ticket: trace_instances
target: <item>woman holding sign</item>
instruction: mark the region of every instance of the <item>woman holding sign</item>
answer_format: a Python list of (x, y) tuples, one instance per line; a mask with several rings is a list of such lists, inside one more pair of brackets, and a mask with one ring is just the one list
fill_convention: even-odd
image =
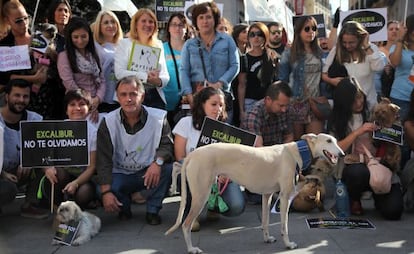
[(151, 10), (144, 8), (140, 8), (132, 18), (130, 26), (130, 36), (120, 42), (115, 53), (115, 75), (118, 80), (124, 77), (131, 76), (136, 76), (144, 83), (146, 92), (145, 93), (144, 105), (161, 109), (165, 109), (166, 100), (162, 88), (167, 85), (170, 78), (167, 69), (164, 53), (163, 44), (157, 39), (158, 23), (155, 15)]
[[(205, 117), (209, 117), (216, 120), (225, 121), (226, 117), (224, 94), (221, 90), (211, 87), (207, 87), (194, 96), (193, 107), (191, 108), (192, 116), (185, 117), (180, 120), (172, 131), (175, 136), (174, 141), (174, 145), (175, 157), (177, 161), (182, 161), (189, 153), (197, 148), (197, 144), (200, 137), (202, 125)], [(238, 184), (229, 180), (223, 176), (218, 176), (218, 182), (223, 188), (222, 198), (229, 208), (229, 210), (222, 214), (226, 216), (235, 216), (239, 215), (244, 211), (245, 205), (244, 197)], [(189, 209), (191, 206), (191, 195), (187, 195), (187, 200), (185, 213), (188, 213)], [(200, 226), (197, 219), (192, 226), (192, 231), (198, 231)], [(210, 211), (206, 214), (208, 218), (216, 218), (218, 217), (216, 213)]]
[[(54, 191), (54, 204), (58, 205), (63, 201), (69, 197), (74, 197), (75, 202), (81, 207), (84, 208), (95, 206), (92, 201), (95, 199), (95, 192), (96, 188), (91, 179), (95, 172), (96, 150), (96, 130), (94, 126), (88, 123), (88, 133), (89, 165), (85, 168), (77, 167), (59, 168), (51, 167), (45, 169), (45, 175), (51, 184), (55, 184)], [(92, 99), (88, 92), (80, 89), (75, 90), (71, 90), (66, 93), (64, 100), (66, 111), (69, 120), (85, 120), (88, 115)], [(50, 187), (45, 186), (44, 190), (50, 190)]]
[[(30, 45), (31, 41), (31, 36), (29, 32), (29, 29), (31, 18), (27, 13), (24, 6), (17, 0), (12, 0), (8, 1), (0, 1), (0, 16), (1, 24), (7, 27), (8, 31), (7, 36), (0, 41), (0, 46), (5, 46), (9, 47)], [(47, 78), (47, 69), (44, 65), (34, 73), (31, 73), (31, 65), (29, 69), (16, 67), (9, 70), (0, 71), (0, 97), (1, 97), (6, 85), (10, 79), (22, 79), (32, 83), (39, 83), (41, 84), (45, 82)], [(23, 54), (21, 48), (16, 51), (23, 55), (6, 55), (2, 52), (2, 56), (6, 59), (9, 57), (15, 58), (24, 56), (29, 57), (29, 52)], [(2, 98), (0, 100), (0, 106), (3, 106)]]

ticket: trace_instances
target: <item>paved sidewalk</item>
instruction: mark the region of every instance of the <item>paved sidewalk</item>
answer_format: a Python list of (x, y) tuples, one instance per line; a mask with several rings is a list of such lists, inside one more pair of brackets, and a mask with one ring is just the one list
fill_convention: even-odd
[[(396, 253), (414, 253), (414, 214), (405, 213), (400, 221), (384, 221), (375, 210), (371, 200), (367, 200), (362, 203), (365, 210), (365, 215), (359, 218), (369, 219), (377, 229), (309, 229), (306, 223), (305, 218), (332, 218), (328, 211), (320, 213), (316, 211), (311, 213), (290, 213), (289, 220), (289, 228), (290, 238), (298, 244), (298, 249), (292, 250), (286, 250), (280, 236), (279, 214), (272, 214), (270, 220), (270, 232), (277, 238), (277, 242), (272, 244), (264, 244), (260, 227), (261, 215), (261, 207), (257, 205), (248, 205), (245, 212), (241, 216), (233, 218), (222, 217), (218, 222), (208, 222), (201, 218), (201, 231), (192, 234), (194, 245), (198, 246), (207, 253), (236, 253), (241, 254), (264, 253), (268, 254), (273, 253), (362, 253), (367, 254)], [(150, 226), (145, 223), (145, 205), (133, 205), (133, 218), (129, 221), (119, 221), (115, 214), (106, 214), (101, 207), (91, 211), (101, 218), (103, 226), (100, 233), (89, 242), (79, 247), (57, 246), (52, 246), (50, 241), (53, 237), (52, 224), (52, 218), (41, 220), (27, 219), (19, 216), (19, 206), (23, 200), (16, 200), (12, 205), (4, 207), (3, 213), (0, 217), (0, 254), (26, 254), (30, 253), (49, 254), (93, 253), (98, 254), (120, 253), (124, 254), (187, 253), (181, 229), (168, 236), (163, 235), (165, 231), (174, 224), (177, 214), (179, 204), (177, 197), (167, 198), (160, 214), (163, 220), (162, 224), (158, 226)], [(330, 207), (334, 201), (329, 199), (325, 207)]]

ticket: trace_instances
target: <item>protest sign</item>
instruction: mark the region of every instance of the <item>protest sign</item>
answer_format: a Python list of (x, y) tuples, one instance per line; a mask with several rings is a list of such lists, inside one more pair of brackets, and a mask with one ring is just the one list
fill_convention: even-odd
[(369, 39), (371, 42), (382, 41), (387, 41), (387, 8), (373, 8), (371, 9), (361, 9), (342, 12), (342, 10), (340, 14), (340, 24), (344, 24), (346, 22), (351, 21), (355, 21), (361, 23), (365, 28), (368, 32), (370, 34)]
[(62, 223), (58, 225), (58, 227), (56, 231), (53, 239), (62, 244), (70, 246), (75, 238), (81, 222), (82, 221), (76, 222), (72, 220), (67, 224)]
[(0, 46), (0, 71), (4, 72), (12, 70), (18, 70), (31, 69), (31, 64), (28, 45), (22, 45), (18, 46), (14, 46), (10, 47), (4, 46)]
[(373, 138), (379, 140), (390, 142), (399, 145), (403, 145), (403, 127), (399, 125), (393, 124), (392, 127), (388, 128), (386, 127), (382, 127), (378, 129), (373, 132)]
[(200, 137), (198, 141), (197, 148), (209, 144), (222, 142), (223, 143), (233, 143), (254, 146), (256, 138), (256, 135), (239, 128), (235, 127), (224, 122), (219, 121), (206, 117), (205, 118), (202, 127)]
[(163, 21), (167, 22), (171, 14), (178, 12), (184, 14), (184, 6), (185, 2), (184, 0), (174, 1), (157, 0), (156, 3), (156, 10), (157, 20), (159, 21)]
[(89, 162), (87, 121), (41, 121), (35, 122), (25, 121), (21, 121), (20, 125), (21, 131), (21, 165), (24, 167), (39, 167), (62, 166), (87, 166)]
[(152, 47), (134, 43), (133, 46), (131, 54), (130, 61), (128, 64), (128, 70), (146, 72), (153, 70), (157, 70), (158, 68), (158, 64), (161, 52), (161, 49), (156, 47)]

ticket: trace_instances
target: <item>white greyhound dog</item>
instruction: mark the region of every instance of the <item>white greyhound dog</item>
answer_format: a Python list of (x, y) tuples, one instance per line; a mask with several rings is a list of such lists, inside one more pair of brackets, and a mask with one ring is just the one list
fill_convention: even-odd
[[(181, 224), (187, 248), (189, 253), (202, 253), (201, 249), (192, 245), (191, 234), (191, 226), (202, 210), (209, 196), (212, 184), (217, 175), (224, 175), (253, 192), (262, 194), (262, 223), (264, 242), (269, 243), (276, 241), (275, 237), (269, 235), (269, 206), (273, 193), (279, 191), (280, 203), (281, 232), (285, 246), (290, 249), (296, 248), (297, 244), (289, 240), (288, 233), (288, 208), (289, 198), (294, 192), (296, 165), (303, 169), (309, 165), (312, 158), (323, 157), (333, 164), (337, 164), (338, 156), (345, 156), (335, 138), (326, 134), (304, 134), (301, 141), (264, 147), (252, 147), (238, 144), (218, 143), (212, 144), (198, 148), (189, 154), (184, 161), (181, 171), (181, 202), (176, 223), (165, 233), (166, 235), (176, 230)], [(192, 197), (191, 207), (187, 217), (182, 224), (182, 219), (186, 204), (187, 188), (187, 180)]]

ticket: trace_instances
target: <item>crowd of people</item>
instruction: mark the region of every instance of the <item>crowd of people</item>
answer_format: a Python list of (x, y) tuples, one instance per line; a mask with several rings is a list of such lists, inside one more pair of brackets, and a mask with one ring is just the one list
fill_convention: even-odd
[[(301, 16), (295, 22), (292, 42), (287, 41), (286, 30), (280, 22), (241, 24), (232, 25), (220, 12), (214, 1), (197, 4), (192, 11), (191, 22), (181, 13), (172, 14), (165, 26), (166, 38), (158, 38), (158, 22), (153, 10), (140, 8), (131, 19), (128, 36), (124, 35), (117, 17), (112, 11), (100, 11), (92, 25), (81, 17), (73, 16), (68, 0), (55, 1), (48, 11), (48, 30), (40, 31), (52, 33), (47, 47), (53, 54), (37, 51), (32, 42), (34, 31), (30, 31), (30, 17), (19, 0), (9, 0), (1, 6), (1, 26), (9, 31), (0, 41), (0, 46), (29, 46), (33, 69), (27, 70), (0, 71), (0, 127), (4, 133), (4, 156), (0, 180), (0, 207), (12, 202), (18, 192), (25, 191), (26, 200), (21, 208), (21, 215), (32, 218), (46, 218), (50, 212), (45, 208), (51, 201), (56, 205), (66, 199), (74, 199), (84, 210), (102, 205), (107, 212), (117, 213), (120, 220), (129, 220), (132, 216), (131, 207), (132, 203), (146, 203), (146, 222), (153, 226), (161, 223), (160, 211), (171, 181), (172, 162), (182, 160), (196, 148), (204, 118), (208, 117), (239, 127), (257, 135), (255, 146), (267, 146), (299, 140), (303, 134), (327, 132), (335, 136), (340, 147), (348, 153), (355, 153), (354, 145), (378, 127), (370, 121), (370, 114), (381, 96), (385, 96), (401, 108), (400, 115), (407, 132), (404, 145), (400, 171), (409, 159), (413, 142), (413, 80), (409, 79), (414, 57), (414, 15), (408, 16), (404, 24), (394, 21), (388, 23), (388, 42), (371, 43), (368, 31), (360, 24), (352, 21), (343, 24), (337, 36), (318, 37), (317, 21), (311, 16)], [(72, 167), (24, 168), (20, 166), (20, 121), (39, 121), (43, 119), (52, 120), (87, 120), (90, 162), (87, 167)], [(364, 163), (345, 165), (342, 177), (349, 191), (351, 202), (351, 212), (355, 215), (362, 215), (361, 196), (370, 189), (368, 168)], [(247, 201), (260, 203), (260, 197), (246, 190), (244, 196), (239, 185), (224, 176), (218, 176), (217, 181), (223, 188), (222, 195), (230, 210), (222, 215), (235, 217), (243, 212)], [(390, 193), (374, 196), (376, 207), (386, 219), (399, 220), (403, 211), (403, 192), (399, 181), (394, 179)], [(332, 111), (329, 117), (322, 119), (314, 112), (311, 101), (322, 96), (331, 98)], [(143, 63), (148, 47), (159, 53), (152, 67)], [(41, 64), (39, 58), (49, 58), (48, 64)], [(39, 189), (43, 193), (42, 200), (35, 196)], [(193, 230), (199, 230), (198, 220), (193, 226)], [(331, 33), (336, 33), (337, 21)], [(365, 144), (375, 151), (373, 144)]]

